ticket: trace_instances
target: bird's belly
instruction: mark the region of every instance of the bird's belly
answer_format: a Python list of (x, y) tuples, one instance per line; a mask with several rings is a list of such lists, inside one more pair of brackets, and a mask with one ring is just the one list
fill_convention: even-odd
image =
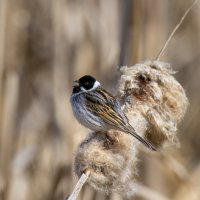
[(72, 108), (74, 115), (79, 122), (80, 123), (91, 130), (98, 131), (103, 130), (105, 129), (105, 125), (103, 121), (98, 117), (89, 111), (88, 111), (86, 107), (83, 99), (81, 98), (76, 98), (72, 99), (71, 100), (72, 104)]

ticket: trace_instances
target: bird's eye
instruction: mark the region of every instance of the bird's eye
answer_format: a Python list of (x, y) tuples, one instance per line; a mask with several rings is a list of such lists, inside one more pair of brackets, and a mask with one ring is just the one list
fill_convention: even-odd
[(89, 82), (85, 82), (84, 85), (87, 86), (89, 85)]

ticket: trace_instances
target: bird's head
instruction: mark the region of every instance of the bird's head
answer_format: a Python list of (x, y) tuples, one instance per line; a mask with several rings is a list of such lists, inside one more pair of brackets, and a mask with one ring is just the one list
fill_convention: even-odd
[(82, 77), (78, 80), (74, 81), (75, 85), (73, 87), (73, 94), (76, 93), (78, 93), (82, 91), (92, 91), (101, 86), (101, 84), (93, 77), (89, 75), (86, 75)]

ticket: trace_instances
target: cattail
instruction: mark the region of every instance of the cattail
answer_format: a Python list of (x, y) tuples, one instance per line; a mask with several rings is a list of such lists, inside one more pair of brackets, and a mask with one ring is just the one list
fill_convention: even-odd
[(86, 170), (90, 169), (90, 175), (88, 181), (95, 189), (103, 191), (107, 193), (114, 191), (122, 194), (131, 195), (135, 192), (134, 181), (134, 177), (136, 177), (137, 173), (136, 163), (137, 159), (137, 152), (135, 140), (132, 136), (116, 131), (111, 130), (106, 133), (100, 132), (96, 132), (89, 134), (87, 138), (82, 142), (78, 149), (75, 160), (75, 173), (79, 176)]
[[(184, 90), (182, 87), (172, 75), (175, 74), (170, 65), (167, 63), (156, 61), (149, 61), (143, 64), (137, 64), (132, 67), (124, 67), (121, 69), (122, 75), (119, 84), (119, 90), (120, 94), (124, 101), (124, 108), (129, 118), (131, 124), (137, 129), (144, 129), (143, 134), (147, 139), (157, 146), (167, 145), (165, 146), (177, 145), (179, 144), (176, 133), (177, 133), (177, 126), (183, 117), (185, 113), (189, 103)], [(141, 120), (142, 124), (139, 123)]]
[[(169, 64), (156, 61), (150, 61), (143, 64), (138, 64), (134, 66), (121, 68), (122, 75), (119, 84), (119, 94), (124, 111), (129, 119), (130, 124), (135, 128), (136, 132), (158, 148), (162, 149), (163, 146), (169, 146), (179, 144), (176, 136), (178, 123), (180, 122), (184, 115), (188, 104), (187, 98), (183, 89), (173, 76), (174, 72), (171, 68)], [(91, 171), (88, 180), (89, 184), (96, 189), (108, 193), (113, 191), (128, 197), (133, 196), (137, 190), (137, 175), (138, 145), (142, 146), (137, 140), (130, 135), (121, 132), (119, 131), (111, 130), (105, 133), (101, 132), (96, 132), (90, 133), (84, 141), (79, 146), (75, 156), (75, 172), (79, 177), (87, 170)], [(150, 154), (152, 152), (148, 150)]]

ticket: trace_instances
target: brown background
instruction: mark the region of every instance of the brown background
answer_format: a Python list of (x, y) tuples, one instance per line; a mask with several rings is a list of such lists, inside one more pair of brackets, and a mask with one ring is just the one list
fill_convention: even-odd
[[(122, 65), (130, 66), (146, 60), (154, 60), (169, 35), (192, 1), (186, 0), (169, 1), (165, 0), (137, 0), (133, 1), (107, 0), (17, 0), (0, 0), (0, 7), (0, 199), (39, 200), (62, 199), (72, 191), (77, 179), (73, 172), (73, 159), (76, 148), (88, 131), (77, 123), (72, 114), (69, 101), (73, 81), (83, 75), (91, 74), (97, 77), (105, 87), (115, 94), (117, 80), (119, 76), (118, 67)], [(147, 188), (139, 193), (135, 199), (162, 199), (154, 198), (152, 193), (148, 193), (148, 189), (174, 200), (185, 199), (200, 199), (200, 133), (200, 61), (199, 57), (200, 51), (200, 5), (198, 4), (190, 13), (171, 41), (161, 60), (170, 63), (177, 72), (175, 76), (185, 89), (190, 102), (189, 108), (185, 118), (179, 127), (179, 136), (181, 143), (181, 149), (172, 148), (169, 152), (169, 158), (142, 156), (140, 172), (141, 181)], [(96, 192), (86, 185), (79, 197), (84, 200), (97, 199), (123, 199), (115, 194), (107, 195)]]

